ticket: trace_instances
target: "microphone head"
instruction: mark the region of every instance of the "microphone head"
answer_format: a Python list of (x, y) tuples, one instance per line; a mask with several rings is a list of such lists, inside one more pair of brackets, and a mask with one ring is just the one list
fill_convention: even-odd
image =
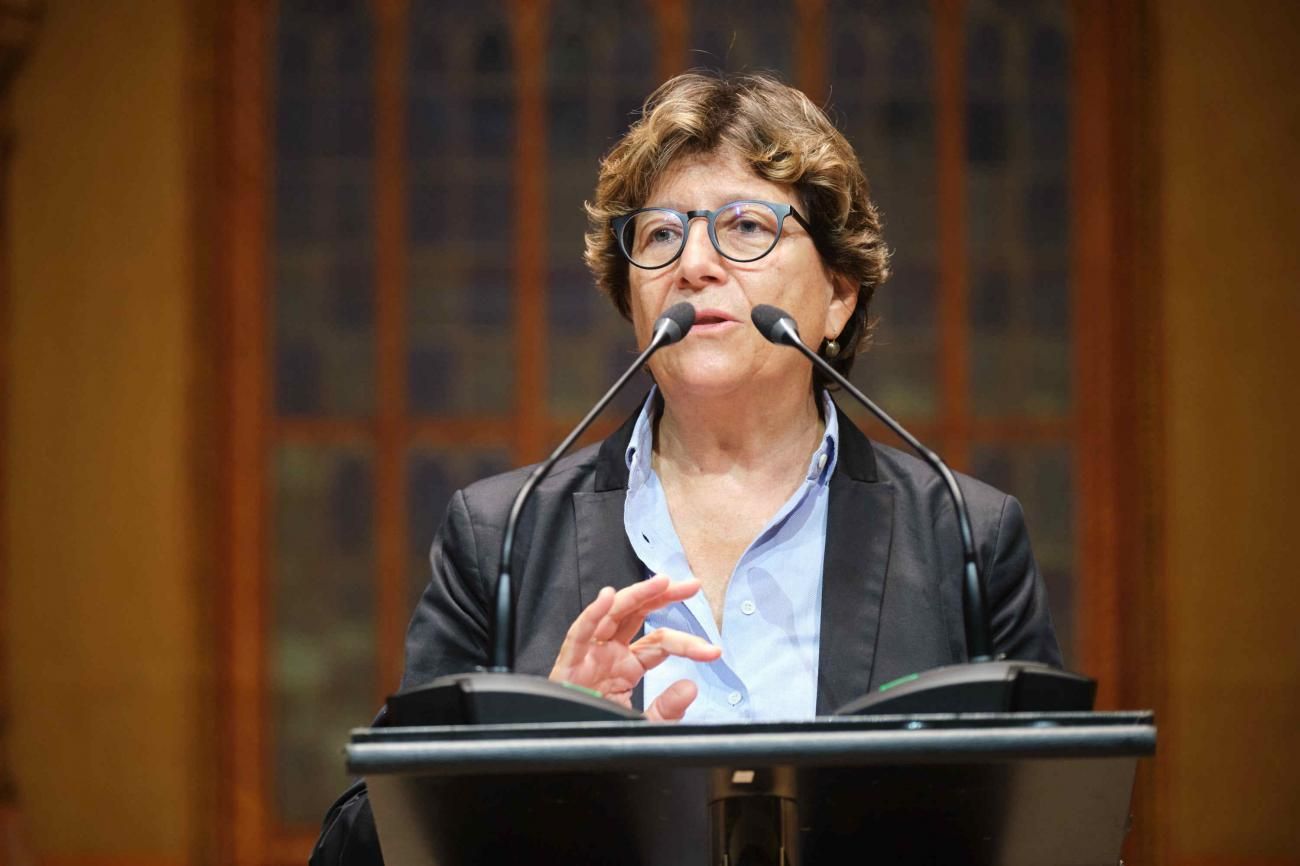
[(774, 343), (792, 345), (799, 340), (797, 324), (789, 314), (777, 307), (766, 304), (761, 304), (754, 307), (751, 312), (751, 320), (755, 326), (765, 338)]
[(683, 301), (674, 305), (667, 310), (656, 320), (654, 330), (665, 334), (665, 339), (661, 345), (669, 345), (677, 342), (684, 338), (696, 321), (696, 310), (691, 303)]

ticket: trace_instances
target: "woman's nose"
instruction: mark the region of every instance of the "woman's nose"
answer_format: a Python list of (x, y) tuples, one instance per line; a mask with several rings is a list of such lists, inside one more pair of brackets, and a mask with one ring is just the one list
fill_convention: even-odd
[(700, 217), (693, 222), (678, 262), (679, 275), (685, 285), (698, 287), (725, 279), (724, 260), (713, 245), (709, 236), (707, 222)]

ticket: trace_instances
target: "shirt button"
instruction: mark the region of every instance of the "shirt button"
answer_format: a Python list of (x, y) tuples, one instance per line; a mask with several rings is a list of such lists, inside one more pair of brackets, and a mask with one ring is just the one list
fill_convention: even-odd
[(745, 600), (741, 605), (741, 611), (746, 615), (753, 615), (756, 611), (756, 604), (751, 600)]
[(736, 706), (742, 701), (743, 697), (739, 691), (732, 691), (727, 697), (728, 703), (732, 706)]
[(824, 469), (827, 463), (828, 459), (827, 455), (823, 453), (819, 455), (817, 462), (818, 468), (820, 470)]

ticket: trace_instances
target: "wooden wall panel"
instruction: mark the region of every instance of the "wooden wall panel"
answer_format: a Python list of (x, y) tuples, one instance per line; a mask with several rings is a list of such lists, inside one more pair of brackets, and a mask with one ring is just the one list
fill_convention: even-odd
[[(1151, 51), (1154, 38), (1140, 7), (1122, 0), (1075, 4), (1076, 45), (1072, 197), (1075, 203), (1072, 318), (1075, 325), (1074, 361), (1077, 408), (1075, 462), (1080, 508), (1076, 511), (1079, 669), (1098, 680), (1098, 709), (1151, 708), (1161, 721), (1165, 707), (1163, 586), (1159, 560), (1162, 498), (1158, 471), (1162, 427), (1156, 407), (1161, 389), (1158, 273), (1148, 252), (1155, 238), (1149, 167), (1153, 158), (1150, 107), (1142, 92), (1143, 51)], [(1125, 847), (1125, 860), (1141, 863), (1162, 863), (1164, 766), (1156, 761), (1141, 762), (1134, 797), (1134, 828)]]
[(1293, 436), (1300, 423), (1294, 378), (1300, 367), (1300, 169), (1300, 93), (1295, 86), (1294, 54), (1300, 39), (1300, 6), (1259, 0), (1228, 5), (1202, 0), (1162, 0), (1153, 4), (1161, 47), (1156, 73), (1160, 151), (1160, 235), (1165, 368), (1167, 590), (1169, 709), (1163, 721), (1160, 757), (1171, 773), (1169, 856), (1172, 864), (1240, 859), (1300, 863), (1300, 752), (1295, 737), (1300, 728), (1300, 582), (1297, 578), (1292, 511), (1300, 460)]
[(8, 575), (5, 633), (10, 699), (17, 709), (10, 729), (15, 778), (33, 851), (38, 857), (91, 855), (166, 860), (184, 858), (194, 848), (196, 803), (204, 775), (195, 765), (201, 644), (192, 575), (195, 529), (189, 425), (193, 364), (187, 90), (188, 21), (184, 4), (50, 2), (40, 37), (12, 94), (14, 146), (11, 195), (10, 376), (4, 395), (10, 414), (6, 486)]

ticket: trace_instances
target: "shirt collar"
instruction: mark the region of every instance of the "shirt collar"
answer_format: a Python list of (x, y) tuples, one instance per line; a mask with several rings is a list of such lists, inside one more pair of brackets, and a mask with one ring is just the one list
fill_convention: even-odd
[[(629, 471), (628, 490), (634, 491), (643, 485), (652, 472), (651, 460), (654, 424), (658, 415), (660, 402), (658, 398), (657, 386), (652, 386), (635, 423), (625, 455), (625, 461)], [(810, 459), (806, 480), (826, 486), (834, 472), (838, 454), (839, 436), (838, 417), (835, 405), (828, 391), (822, 390), (820, 395), (825, 423), (825, 431), (820, 445)]]

